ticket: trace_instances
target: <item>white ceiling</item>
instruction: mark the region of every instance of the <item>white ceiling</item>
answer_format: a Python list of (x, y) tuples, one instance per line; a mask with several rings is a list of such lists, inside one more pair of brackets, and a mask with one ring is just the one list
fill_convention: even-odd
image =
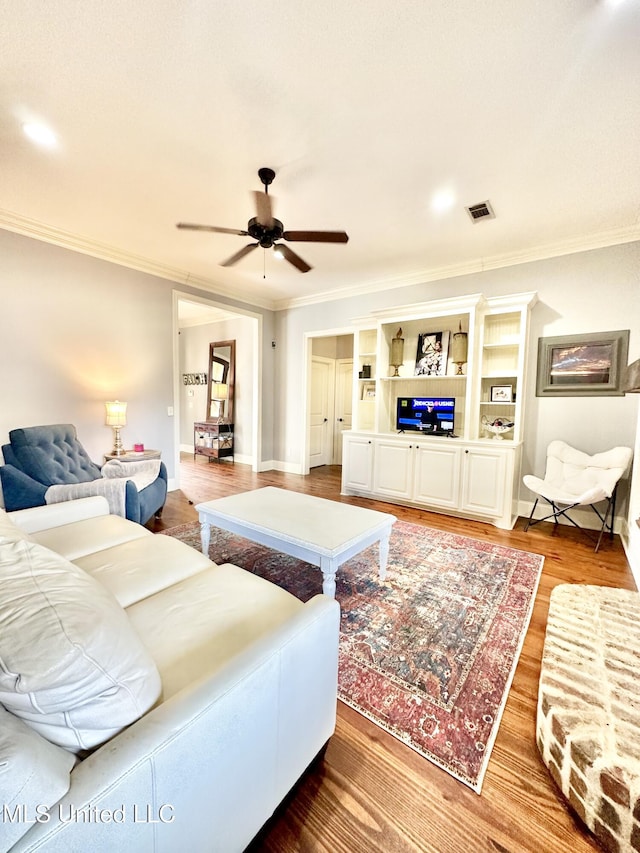
[[(301, 0), (153, 0), (55, 0), (0, 0), (0, 226), (273, 307), (425, 280), (640, 238), (640, 0), (401, 0), (351, 0), (308, 3)], [(176, 230), (175, 222), (188, 221), (243, 229), (254, 212), (249, 190), (261, 189), (256, 170), (263, 165), (275, 168), (275, 213), (289, 230), (345, 229), (351, 238), (347, 245), (289, 244), (315, 268), (306, 275), (259, 249), (228, 270), (218, 265), (249, 241), (244, 237)], [(38, 148), (21, 133), (23, 121), (43, 121), (58, 137), (55, 147)], [(472, 223), (464, 207), (489, 199), (496, 212), (495, 220)], [(454, 206), (438, 214), (431, 206), (435, 193), (453, 193)]]

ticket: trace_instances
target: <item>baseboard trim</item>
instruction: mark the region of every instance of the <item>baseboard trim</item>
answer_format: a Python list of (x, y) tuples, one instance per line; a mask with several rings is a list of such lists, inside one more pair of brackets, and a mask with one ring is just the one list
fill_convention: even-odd
[(285, 473), (297, 474), (302, 475), (303, 473), (301, 465), (297, 463), (289, 463), (277, 460), (266, 460), (259, 463), (258, 470), (260, 473), (273, 470)]

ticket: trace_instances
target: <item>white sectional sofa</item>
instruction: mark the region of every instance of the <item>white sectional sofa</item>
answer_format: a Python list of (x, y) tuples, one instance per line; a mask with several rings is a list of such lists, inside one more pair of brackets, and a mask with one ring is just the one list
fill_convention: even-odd
[(23, 851), (178, 851), (243, 851), (333, 733), (336, 717), (339, 605), (322, 594), (304, 604), (282, 589), (231, 564), (219, 565), (172, 537), (151, 534), (145, 527), (109, 514), (105, 499), (96, 497), (0, 515), (0, 850)]

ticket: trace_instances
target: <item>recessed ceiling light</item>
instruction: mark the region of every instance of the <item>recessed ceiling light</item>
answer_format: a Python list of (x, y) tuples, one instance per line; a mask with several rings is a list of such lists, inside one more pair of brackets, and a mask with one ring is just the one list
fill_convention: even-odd
[(452, 190), (448, 189), (441, 189), (432, 196), (431, 203), (431, 208), (434, 212), (439, 213), (445, 212), (453, 207), (456, 201), (456, 197)]
[(30, 122), (22, 125), (22, 128), (26, 136), (30, 138), (33, 141), (40, 145), (51, 147), (57, 143), (57, 138), (51, 129), (42, 124)]

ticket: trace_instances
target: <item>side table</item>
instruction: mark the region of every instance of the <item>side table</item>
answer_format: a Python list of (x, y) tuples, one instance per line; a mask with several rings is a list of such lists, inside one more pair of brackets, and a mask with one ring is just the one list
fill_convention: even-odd
[(143, 451), (126, 450), (124, 454), (116, 455), (113, 453), (104, 454), (104, 462), (105, 462), (115, 459), (125, 462), (130, 462), (146, 460), (159, 459), (161, 458), (161, 451), (152, 449), (146, 449)]
[(220, 462), (221, 458), (234, 457), (234, 424), (217, 422), (194, 422), (194, 462), (198, 454), (207, 457), (209, 461), (216, 459)]

